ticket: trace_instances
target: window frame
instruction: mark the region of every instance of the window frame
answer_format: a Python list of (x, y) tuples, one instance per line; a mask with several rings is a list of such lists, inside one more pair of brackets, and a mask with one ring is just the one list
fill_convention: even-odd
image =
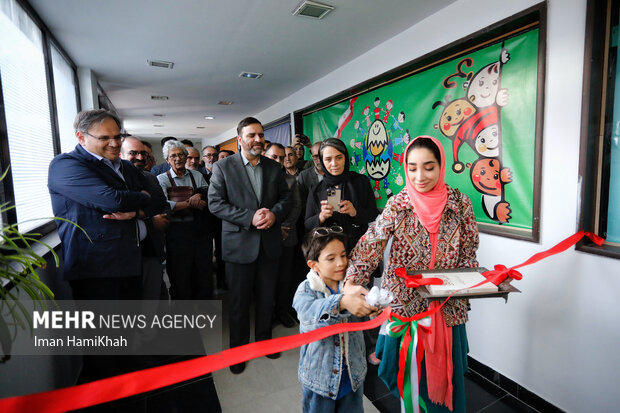
[[(79, 113), (81, 109), (79, 86), (77, 74), (77, 68), (74, 62), (56, 39), (40, 17), (26, 0), (16, 0), (17, 5), (21, 7), (42, 33), (42, 45), (48, 94), (48, 99), (51, 127), (51, 135), (54, 157), (61, 153), (60, 146), (60, 137), (52, 60), (51, 53), (52, 45), (71, 67), (73, 74), (75, 87), (76, 107)], [(4, 110), (4, 97), (0, 78), (0, 148), (1, 152), (0, 159), (0, 176), (10, 164), (10, 157), (7, 125)], [(15, 206), (15, 196), (12, 171), (10, 168), (0, 186), (0, 204), (8, 203)], [(40, 238), (56, 230), (55, 221), (51, 220), (27, 231), (31, 234), (36, 234), (36, 238)], [(13, 208), (2, 214), (2, 225), (11, 225), (17, 223), (17, 209)]]
[[(606, 127), (609, 111), (613, 106), (614, 93), (609, 93), (615, 89), (615, 73), (617, 61), (609, 53), (613, 23), (612, 14), (617, 20), (620, 9), (620, 0), (588, 0), (587, 7), (584, 57), (581, 131), (580, 146), (579, 177), (581, 183), (578, 228), (605, 237), (608, 211), (609, 179), (609, 162), (611, 143), (611, 130)], [(576, 249), (584, 252), (616, 258), (620, 258), (620, 245), (607, 242), (599, 247), (587, 238), (577, 244)], [(610, 64), (610, 57), (615, 61)]]

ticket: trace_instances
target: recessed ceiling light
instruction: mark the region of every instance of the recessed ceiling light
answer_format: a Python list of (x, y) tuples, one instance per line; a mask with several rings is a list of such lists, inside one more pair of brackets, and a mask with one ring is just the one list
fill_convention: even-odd
[(255, 79), (262, 77), (262, 74), (260, 73), (248, 72), (243, 72), (239, 74), (239, 77)]
[(324, 4), (308, 0), (301, 2), (301, 4), (293, 11), (293, 15), (308, 17), (316, 19), (321, 19), (324, 17), (334, 9), (334, 7), (329, 5)]
[(158, 95), (151, 95), (151, 100), (158, 100), (162, 101), (169, 100), (169, 98), (168, 96)]
[(147, 63), (149, 66), (156, 67), (171, 69), (175, 66), (173, 62), (156, 60), (147, 60)]
[(195, 128), (200, 129), (205, 129), (205, 127), (203, 126), (198, 126)]
[(156, 117), (163, 117), (166, 115), (162, 114), (154, 113), (153, 116)]
[(164, 127), (164, 125), (162, 124), (155, 124), (152, 126), (157, 127)]
[(207, 120), (211, 120), (215, 119), (214, 116), (205, 116), (204, 118)]
[(157, 135), (164, 135), (164, 133), (154, 133)]
[(221, 105), (231, 105), (234, 103), (231, 101), (219, 101), (218, 104)]

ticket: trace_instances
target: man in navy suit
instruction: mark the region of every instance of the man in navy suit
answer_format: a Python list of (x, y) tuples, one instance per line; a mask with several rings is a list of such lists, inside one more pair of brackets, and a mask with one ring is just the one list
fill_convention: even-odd
[[(292, 206), (291, 192), (279, 163), (260, 155), (264, 147), (264, 133), (262, 125), (257, 119), (249, 117), (242, 120), (237, 127), (237, 140), (241, 149), (239, 153), (214, 163), (208, 195), (209, 210), (222, 220), (222, 256), (226, 264), (226, 274), (229, 291), (230, 317), (230, 348), (249, 343), (249, 311), (252, 298), (255, 302), (255, 341), (270, 339), (273, 307), (279, 259), (282, 249), (282, 238), (280, 226)], [(231, 366), (232, 373), (239, 374), (244, 370), (246, 363)], [(267, 357), (277, 358), (279, 353)]]
[(145, 212), (152, 198), (144, 189), (144, 181), (138, 170), (129, 162), (119, 158), (121, 146), (121, 120), (114, 114), (104, 110), (80, 111), (74, 123), (78, 144), (74, 151), (57, 156), (50, 162), (48, 184), (55, 216), (64, 218), (80, 226), (88, 235), (71, 223), (57, 220), (58, 231), (62, 244), (63, 268), (64, 278), (70, 282), (74, 299), (84, 300), (97, 299), (140, 299), (141, 285), (141, 241), (146, 237)]

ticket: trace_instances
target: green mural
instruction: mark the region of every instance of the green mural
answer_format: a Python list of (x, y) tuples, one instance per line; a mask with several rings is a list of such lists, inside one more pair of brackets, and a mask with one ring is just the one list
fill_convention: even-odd
[(533, 217), (535, 136), (537, 95), (539, 30), (534, 29), (443, 63), (346, 101), (304, 116), (303, 121), (304, 132), (314, 142), (330, 137), (338, 137), (346, 143), (349, 150), (351, 169), (368, 176), (374, 190), (378, 207), (384, 207), (389, 197), (399, 192), (404, 186), (404, 149), (412, 138), (421, 135), (430, 135), (438, 138), (443, 144), (447, 160), (445, 182), (467, 194), (472, 201), (478, 222), (531, 230)]

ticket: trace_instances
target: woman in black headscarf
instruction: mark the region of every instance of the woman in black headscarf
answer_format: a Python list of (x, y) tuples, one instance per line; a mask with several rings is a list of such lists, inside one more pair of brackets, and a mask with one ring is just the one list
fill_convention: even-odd
[[(324, 173), (323, 179), (310, 191), (307, 201), (305, 220), (305, 231), (321, 226), (327, 227), (340, 226), (348, 237), (346, 246), (348, 252), (354, 247), (358, 240), (366, 231), (369, 223), (375, 219), (378, 213), (373, 192), (369, 179), (365, 176), (349, 170), (349, 158), (347, 148), (340, 139), (330, 138), (322, 142), (319, 151), (320, 162)], [(328, 194), (332, 200), (338, 200), (338, 193), (340, 201), (338, 204), (333, 205), (328, 202)]]

